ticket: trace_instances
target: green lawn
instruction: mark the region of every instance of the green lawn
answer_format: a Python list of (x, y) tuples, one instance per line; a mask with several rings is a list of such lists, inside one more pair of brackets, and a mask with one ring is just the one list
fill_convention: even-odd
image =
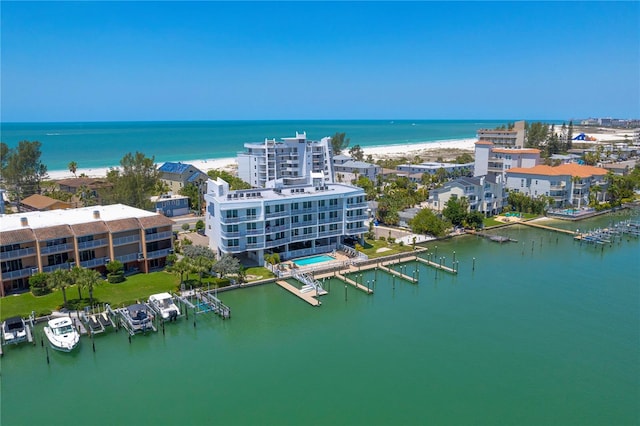
[[(124, 304), (129, 304), (137, 300), (146, 300), (150, 294), (176, 290), (179, 280), (177, 276), (164, 272), (156, 272), (147, 274), (139, 274), (128, 277), (123, 283), (111, 284), (105, 281), (94, 289), (94, 300), (101, 304), (108, 303), (115, 307)], [(61, 307), (63, 303), (62, 291), (57, 290), (47, 295), (36, 297), (29, 293), (5, 297), (0, 299), (0, 319), (18, 315), (28, 317), (33, 310), (38, 314), (46, 314)], [(71, 286), (66, 291), (68, 302), (78, 303), (78, 291), (76, 286)], [(82, 298), (81, 305), (89, 305), (88, 290), (82, 290)]]
[[(374, 258), (386, 256), (404, 252), (409, 252), (413, 251), (413, 245), (407, 245), (401, 246), (398, 244), (390, 244), (386, 241), (376, 240), (370, 240), (366, 239), (365, 242), (364, 249), (361, 251), (365, 254), (370, 258)], [(381, 248), (386, 248), (390, 249), (380, 252), (376, 251)]]

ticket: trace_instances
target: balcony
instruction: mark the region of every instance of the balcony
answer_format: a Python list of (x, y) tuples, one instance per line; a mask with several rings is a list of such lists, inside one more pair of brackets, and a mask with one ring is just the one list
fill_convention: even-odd
[(332, 206), (321, 206), (317, 208), (317, 211), (322, 212), (329, 211), (342, 210), (342, 206), (340, 205), (334, 205)]
[(246, 247), (247, 250), (255, 249), (259, 249), (263, 247), (265, 243), (261, 242), (257, 242), (259, 243), (247, 243), (245, 247)]
[(59, 269), (68, 270), (70, 269), (70, 264), (68, 263), (63, 263), (59, 264), (51, 265), (43, 267), (43, 272), (47, 273), (52, 272)]
[(98, 247), (107, 246), (108, 244), (108, 239), (104, 238), (100, 239), (81, 242), (78, 243), (78, 248), (79, 250), (83, 250)]
[(32, 275), (32, 270), (36, 270), (37, 272), (37, 267), (30, 267), (17, 270), (2, 273), (2, 279), (4, 280), (11, 279), (15, 279), (27, 277)]
[(358, 235), (368, 231), (368, 228), (364, 226), (360, 227), (355, 227), (351, 229), (346, 229), (344, 233), (346, 234), (344, 235)]
[(303, 214), (308, 213), (314, 213), (318, 210), (310, 206), (310, 208), (291, 209), (291, 215)]
[(347, 204), (346, 207), (349, 210), (360, 208), (367, 208), (367, 203), (365, 202), (360, 202), (362, 203), (357, 203)]
[(337, 229), (335, 230), (323, 231), (318, 233), (318, 238), (323, 237), (336, 236), (341, 235), (342, 231), (341, 229)]
[(41, 253), (42, 255), (49, 254), (53, 254), (57, 253), (70, 251), (74, 250), (74, 245), (71, 243), (64, 243), (66, 244), (61, 244), (43, 247), (41, 249)]
[(170, 254), (172, 250), (171, 248), (166, 248), (168, 249), (164, 249), (148, 252), (147, 253), (147, 259), (155, 259), (163, 257), (165, 257)]
[(351, 216), (347, 215), (346, 217), (346, 221), (349, 222), (353, 222), (358, 221), (365, 220), (368, 218), (368, 214), (364, 213), (366, 214), (354, 215)]
[(36, 251), (35, 247), (25, 248), (21, 249), (8, 251), (0, 253), (0, 260), (6, 260), (25, 257), (35, 255)]
[(316, 222), (320, 224), (333, 223), (340, 223), (342, 222), (342, 218), (340, 215), (339, 217), (333, 218), (328, 218), (320, 219)]
[(245, 235), (260, 235), (264, 233), (263, 229), (247, 229), (245, 233)]
[(166, 232), (161, 232), (150, 234), (146, 234), (145, 236), (146, 242), (150, 242), (164, 239), (168, 239), (172, 237), (172, 232), (170, 231), (164, 231)]
[(138, 253), (131, 253), (124, 255), (120, 256), (116, 256), (116, 260), (117, 260), (123, 263), (126, 263), (138, 260), (143, 260), (138, 258)]
[(221, 230), (221, 235), (222, 237), (231, 238), (237, 237), (241, 235), (240, 231), (229, 231)]
[(138, 235), (132, 235), (130, 236), (114, 238), (113, 241), (113, 246), (119, 246), (127, 244), (136, 243), (140, 241), (140, 236)]
[(265, 213), (265, 218), (271, 218), (284, 217), (288, 217), (290, 214), (288, 210), (286, 209), (283, 211), (277, 212)]
[(81, 261), (80, 264), (83, 268), (90, 268), (102, 266), (106, 264), (106, 263), (109, 258), (105, 257), (101, 258), (98, 258), (86, 261)]
[(284, 231), (288, 229), (288, 226), (284, 225), (280, 225), (282, 226), (269, 226), (265, 227), (265, 229), (264, 233), (267, 234), (272, 234), (272, 233)]

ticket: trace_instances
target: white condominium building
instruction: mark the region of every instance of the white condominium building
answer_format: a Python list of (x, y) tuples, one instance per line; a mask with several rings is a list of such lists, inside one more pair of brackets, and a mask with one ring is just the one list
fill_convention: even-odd
[(491, 176), (500, 179), (504, 182), (505, 173), (512, 168), (527, 168), (537, 166), (540, 162), (540, 150), (536, 149), (512, 148), (501, 148), (497, 147), (491, 142), (481, 140), (475, 143), (475, 155), (474, 176)]
[(495, 145), (510, 148), (523, 148), (525, 139), (525, 121), (519, 121), (514, 123), (514, 127), (510, 130), (504, 129), (479, 129), (477, 132), (477, 136), (480, 141), (484, 141), (491, 142)]
[(322, 181), (322, 174), (313, 174), (313, 184), (261, 189), (230, 191), (228, 183), (221, 179), (208, 181), (208, 191), (205, 198), (207, 204), (206, 229), (210, 247), (220, 255), (227, 253), (237, 256), (245, 263), (263, 263), (265, 254), (278, 253), (282, 260), (308, 255), (333, 251), (346, 240), (360, 240), (367, 229), (364, 222), (367, 217), (367, 208), (364, 191), (360, 188), (342, 184), (327, 184)]
[(331, 138), (326, 137), (318, 141), (307, 140), (306, 133), (296, 133), (296, 137), (284, 138), (280, 141), (273, 139), (267, 139), (262, 143), (248, 143), (244, 145), (246, 151), (238, 154), (237, 160), (238, 164), (238, 176), (255, 188), (262, 188), (273, 185), (268, 183), (281, 178), (284, 185), (296, 185), (308, 183), (309, 174), (323, 172), (325, 184), (333, 182), (333, 169), (331, 159), (332, 155)]

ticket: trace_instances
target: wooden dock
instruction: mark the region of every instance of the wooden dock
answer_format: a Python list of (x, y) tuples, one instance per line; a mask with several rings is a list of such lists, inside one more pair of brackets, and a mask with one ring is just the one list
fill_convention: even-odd
[(571, 235), (575, 235), (578, 233), (577, 232), (569, 230), (552, 227), (551, 226), (543, 225), (526, 221), (519, 222), (519, 225), (520, 224), (531, 227), (553, 231)]
[[(299, 289), (283, 280), (278, 280), (280, 281), (276, 281), (276, 284), (281, 287), (313, 306), (320, 306), (321, 302), (314, 297), (315, 292), (302, 293)], [(326, 290), (324, 293), (320, 292), (319, 291), (318, 295), (326, 294)]]
[(367, 287), (343, 275), (337, 273), (336, 272), (335, 277), (352, 286), (368, 294), (373, 294), (373, 289)]
[(414, 278), (403, 274), (388, 267), (382, 265), (381, 264), (380, 269), (392, 275), (394, 275), (406, 280), (412, 283), (417, 284), (418, 282), (418, 278)]
[(437, 263), (430, 260), (419, 257), (416, 257), (416, 260), (420, 262), (441, 270), (454, 274), (457, 274), (457, 270), (454, 269)]

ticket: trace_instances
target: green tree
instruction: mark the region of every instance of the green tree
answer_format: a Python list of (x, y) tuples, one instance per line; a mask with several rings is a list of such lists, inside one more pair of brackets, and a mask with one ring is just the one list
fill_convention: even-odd
[(209, 248), (204, 246), (196, 245), (188, 245), (183, 248), (183, 252), (184, 256), (192, 260), (193, 260), (201, 256), (206, 258), (210, 260), (215, 260), (215, 253)]
[[(419, 234), (430, 234), (439, 237), (444, 235), (449, 226), (447, 222), (436, 216), (434, 212), (427, 208), (426, 208), (419, 211), (414, 218), (409, 221), (409, 224), (413, 232)], [(415, 247), (415, 240), (414, 245)]]
[(572, 119), (569, 123), (567, 133), (566, 147), (565, 147), (567, 151), (571, 149), (572, 149), (573, 139), (573, 123)]
[(195, 229), (197, 230), (201, 230), (205, 229), (205, 222), (202, 220), (198, 220), (195, 225)]
[(183, 282), (183, 279), (184, 273), (188, 273), (191, 269), (188, 258), (182, 258), (182, 259), (176, 262), (172, 267), (172, 271), (180, 277), (180, 284), (184, 283)]
[(349, 153), (352, 158), (357, 161), (363, 161), (364, 157), (364, 152), (360, 146), (361, 145), (354, 145), (353, 147), (349, 149)]
[(231, 190), (251, 189), (251, 185), (239, 178), (224, 170), (210, 170), (206, 173), (211, 179), (215, 180), (219, 177), (229, 184), (230, 191)]
[(458, 226), (462, 226), (466, 219), (469, 206), (468, 200), (464, 197), (459, 198), (455, 197), (451, 197), (446, 203), (442, 213), (453, 225)]
[(13, 192), (17, 199), (18, 210), (20, 210), (20, 200), (25, 197), (39, 192), (41, 182), (47, 175), (47, 167), (40, 161), (41, 153), (41, 143), (37, 141), (21, 141), (16, 148), (10, 149), (5, 144), (1, 150), (5, 151), (3, 161), (2, 178)]
[(337, 155), (341, 153), (345, 149), (349, 146), (350, 140), (349, 138), (346, 138), (346, 133), (341, 133), (337, 132), (331, 139), (331, 144), (333, 155)]
[(90, 305), (93, 306), (93, 294), (94, 288), (102, 282), (102, 279), (100, 275), (97, 271), (92, 269), (81, 268), (76, 283), (79, 287), (87, 289), (89, 293), (90, 301)]
[(239, 260), (233, 256), (226, 253), (213, 265), (212, 269), (219, 274), (221, 278), (231, 274), (236, 274), (240, 270), (242, 266)]
[(192, 271), (198, 274), (199, 278), (199, 283), (202, 284), (202, 279), (204, 274), (210, 272), (212, 267), (215, 261), (203, 255), (199, 255), (194, 259), (190, 259), (189, 262)]
[(462, 154), (457, 156), (455, 160), (456, 164), (465, 164), (474, 162), (474, 157), (472, 154), (468, 153), (464, 153)]
[(549, 126), (541, 122), (534, 122), (529, 125), (527, 122), (526, 142), (526, 146), (532, 148), (538, 148), (547, 141), (549, 134)]
[(200, 212), (201, 196), (202, 195), (198, 186), (192, 183), (189, 183), (179, 190), (179, 194), (185, 196), (189, 197), (189, 202), (190, 208), (199, 212)]
[(70, 172), (75, 176), (73, 177), (77, 177), (76, 173), (77, 171), (77, 164), (75, 161), (71, 161), (68, 165), (68, 168)]
[(159, 173), (155, 164), (154, 157), (148, 158), (143, 153), (137, 152), (135, 154), (129, 153), (124, 156), (120, 162), (120, 168), (108, 170), (107, 179), (112, 187), (103, 189), (103, 198), (109, 202), (114, 203), (121, 203), (130, 206), (148, 210), (153, 207), (149, 197), (154, 194), (158, 184), (159, 178)]
[(116, 259), (117, 260), (111, 260), (106, 266), (106, 268), (109, 274), (116, 274), (120, 273), (124, 271), (124, 267), (123, 263)]
[(189, 223), (184, 223), (181, 227), (183, 231), (187, 231), (191, 228), (190, 227)]
[(57, 269), (47, 275), (47, 283), (50, 288), (55, 289), (61, 289), (63, 296), (63, 306), (66, 307), (67, 303), (66, 289), (71, 285), (72, 281), (70, 271), (63, 269)]

